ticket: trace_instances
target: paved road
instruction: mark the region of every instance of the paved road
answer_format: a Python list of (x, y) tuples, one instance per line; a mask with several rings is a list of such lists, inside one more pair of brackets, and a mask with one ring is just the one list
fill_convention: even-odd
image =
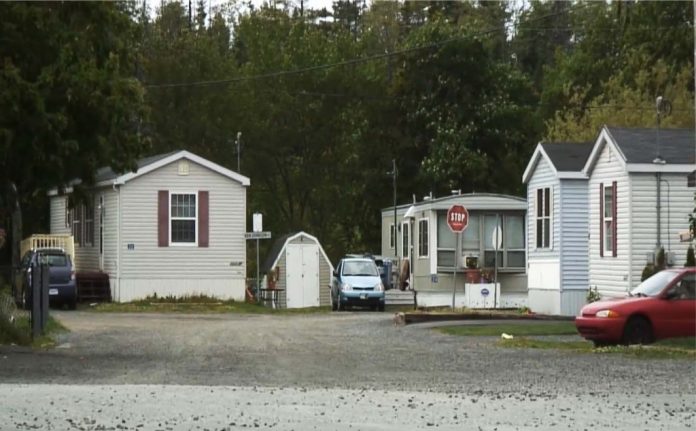
[[(285, 316), (243, 315), (207, 315), (95, 314), (87, 312), (63, 312), (56, 315), (72, 332), (61, 337), (59, 349), (38, 353), (0, 347), (0, 418), (8, 418), (9, 429), (51, 429), (48, 424), (64, 423), (76, 429), (105, 429), (118, 426), (145, 429), (209, 429), (254, 427), (287, 429), (413, 429), (436, 427), (447, 429), (519, 429), (592, 429), (589, 417), (607, 429), (656, 429), (675, 430), (696, 428), (696, 362), (687, 360), (640, 360), (613, 355), (577, 354), (543, 350), (514, 350), (495, 347), (495, 339), (484, 337), (452, 337), (426, 328), (394, 326), (389, 313), (350, 313)], [(37, 397), (44, 401), (28, 407), (25, 400)]]

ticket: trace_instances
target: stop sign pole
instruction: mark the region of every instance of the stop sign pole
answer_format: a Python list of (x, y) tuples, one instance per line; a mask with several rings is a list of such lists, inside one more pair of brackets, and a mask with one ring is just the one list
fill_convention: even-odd
[(452, 309), (455, 310), (456, 292), (457, 260), (457, 252), (459, 248), (461, 232), (462, 232), (467, 228), (469, 219), (468, 211), (461, 205), (452, 205), (447, 212), (447, 223), (450, 229), (455, 235), (454, 273), (453, 284)]

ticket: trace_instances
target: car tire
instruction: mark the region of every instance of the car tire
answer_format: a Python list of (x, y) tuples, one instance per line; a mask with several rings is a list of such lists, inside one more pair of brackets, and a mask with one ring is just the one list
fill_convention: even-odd
[(380, 312), (384, 312), (385, 310), (385, 306), (384, 304), (380, 304), (378, 307), (378, 311)]
[(331, 295), (331, 307), (332, 311), (337, 311), (337, 300), (334, 300), (333, 295)]
[(74, 298), (70, 300), (69, 300), (67, 304), (69, 310), (76, 310), (77, 306), (77, 300), (78, 299)]
[(649, 344), (654, 341), (652, 327), (648, 320), (639, 316), (634, 316), (629, 319), (624, 328), (622, 343), (626, 345), (637, 344)]

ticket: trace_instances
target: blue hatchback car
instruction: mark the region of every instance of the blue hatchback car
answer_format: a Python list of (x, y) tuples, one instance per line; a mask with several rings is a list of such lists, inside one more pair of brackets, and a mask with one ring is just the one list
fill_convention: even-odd
[(69, 256), (61, 249), (41, 249), (28, 251), (22, 259), (14, 291), (15, 301), (23, 308), (29, 309), (32, 299), (31, 294), (32, 266), (43, 260), (49, 267), (49, 301), (52, 305), (65, 304), (71, 309), (75, 309), (78, 299), (74, 265)]
[(331, 289), (332, 310), (344, 310), (351, 306), (369, 307), (384, 312), (385, 302), (384, 286), (374, 260), (367, 258), (345, 258), (340, 260), (333, 274), (333, 279)]

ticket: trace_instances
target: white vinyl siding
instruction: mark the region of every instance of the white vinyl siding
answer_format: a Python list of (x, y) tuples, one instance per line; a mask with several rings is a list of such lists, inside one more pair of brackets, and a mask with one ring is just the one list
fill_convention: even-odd
[[(80, 247), (75, 239), (75, 256), (72, 257), (75, 265), (76, 271), (99, 271), (99, 245), (96, 233), (99, 227), (99, 222), (96, 217), (98, 204), (91, 202), (94, 209), (91, 229), (94, 231), (93, 242), (91, 245), (86, 244)], [(54, 196), (50, 198), (50, 234), (72, 234), (72, 229), (67, 226), (66, 218), (70, 212), (67, 208), (68, 196)], [(84, 228), (83, 221), (80, 225), (80, 229)], [(93, 194), (92, 201), (97, 199)], [(83, 208), (80, 204), (79, 208)]]
[[(589, 286), (599, 288), (600, 294), (608, 296), (617, 296), (625, 294), (630, 288), (629, 275), (630, 235), (630, 197), (628, 176), (620, 160), (619, 154), (613, 149), (611, 144), (607, 143), (603, 147), (592, 171), (588, 186), (589, 212), (589, 230), (590, 236), (589, 245), (590, 267)], [(611, 253), (604, 253), (604, 257), (600, 257), (600, 199), (604, 198), (600, 193), (600, 183), (610, 187), (613, 181), (617, 181), (617, 257), (613, 257)]]
[[(632, 246), (631, 279), (634, 286), (639, 283), (642, 271), (645, 265), (657, 246), (657, 210), (656, 177), (654, 173), (630, 173), (632, 200)], [(695, 189), (686, 187), (686, 174), (662, 174), (661, 203), (661, 242), (666, 251), (674, 252), (676, 267), (683, 267), (689, 242), (679, 242), (679, 233), (688, 230), (688, 216), (694, 209), (694, 193)]]
[[(589, 215), (587, 202), (588, 198), (588, 182), (584, 180), (578, 180), (562, 179), (558, 192), (561, 199), (560, 211), (557, 217), (562, 237), (560, 238), (561, 246), (561, 287), (562, 291), (571, 290), (582, 290), (583, 302), (584, 305), (584, 296), (589, 286), (588, 275), (588, 219)], [(563, 314), (576, 314), (572, 312)]]
[[(130, 181), (121, 187), (121, 233), (120, 238), (121, 278), (142, 279), (193, 280), (202, 286), (209, 280), (226, 280), (231, 289), (233, 279), (243, 283), (246, 258), (246, 246), (244, 236), (246, 229), (246, 189), (238, 183), (191, 161), (189, 176), (178, 176), (177, 162), (174, 162)], [(158, 247), (158, 219), (157, 196), (158, 190), (209, 190), (209, 247)], [(242, 266), (230, 266), (230, 262), (242, 262)], [(143, 297), (151, 292), (142, 292)]]

